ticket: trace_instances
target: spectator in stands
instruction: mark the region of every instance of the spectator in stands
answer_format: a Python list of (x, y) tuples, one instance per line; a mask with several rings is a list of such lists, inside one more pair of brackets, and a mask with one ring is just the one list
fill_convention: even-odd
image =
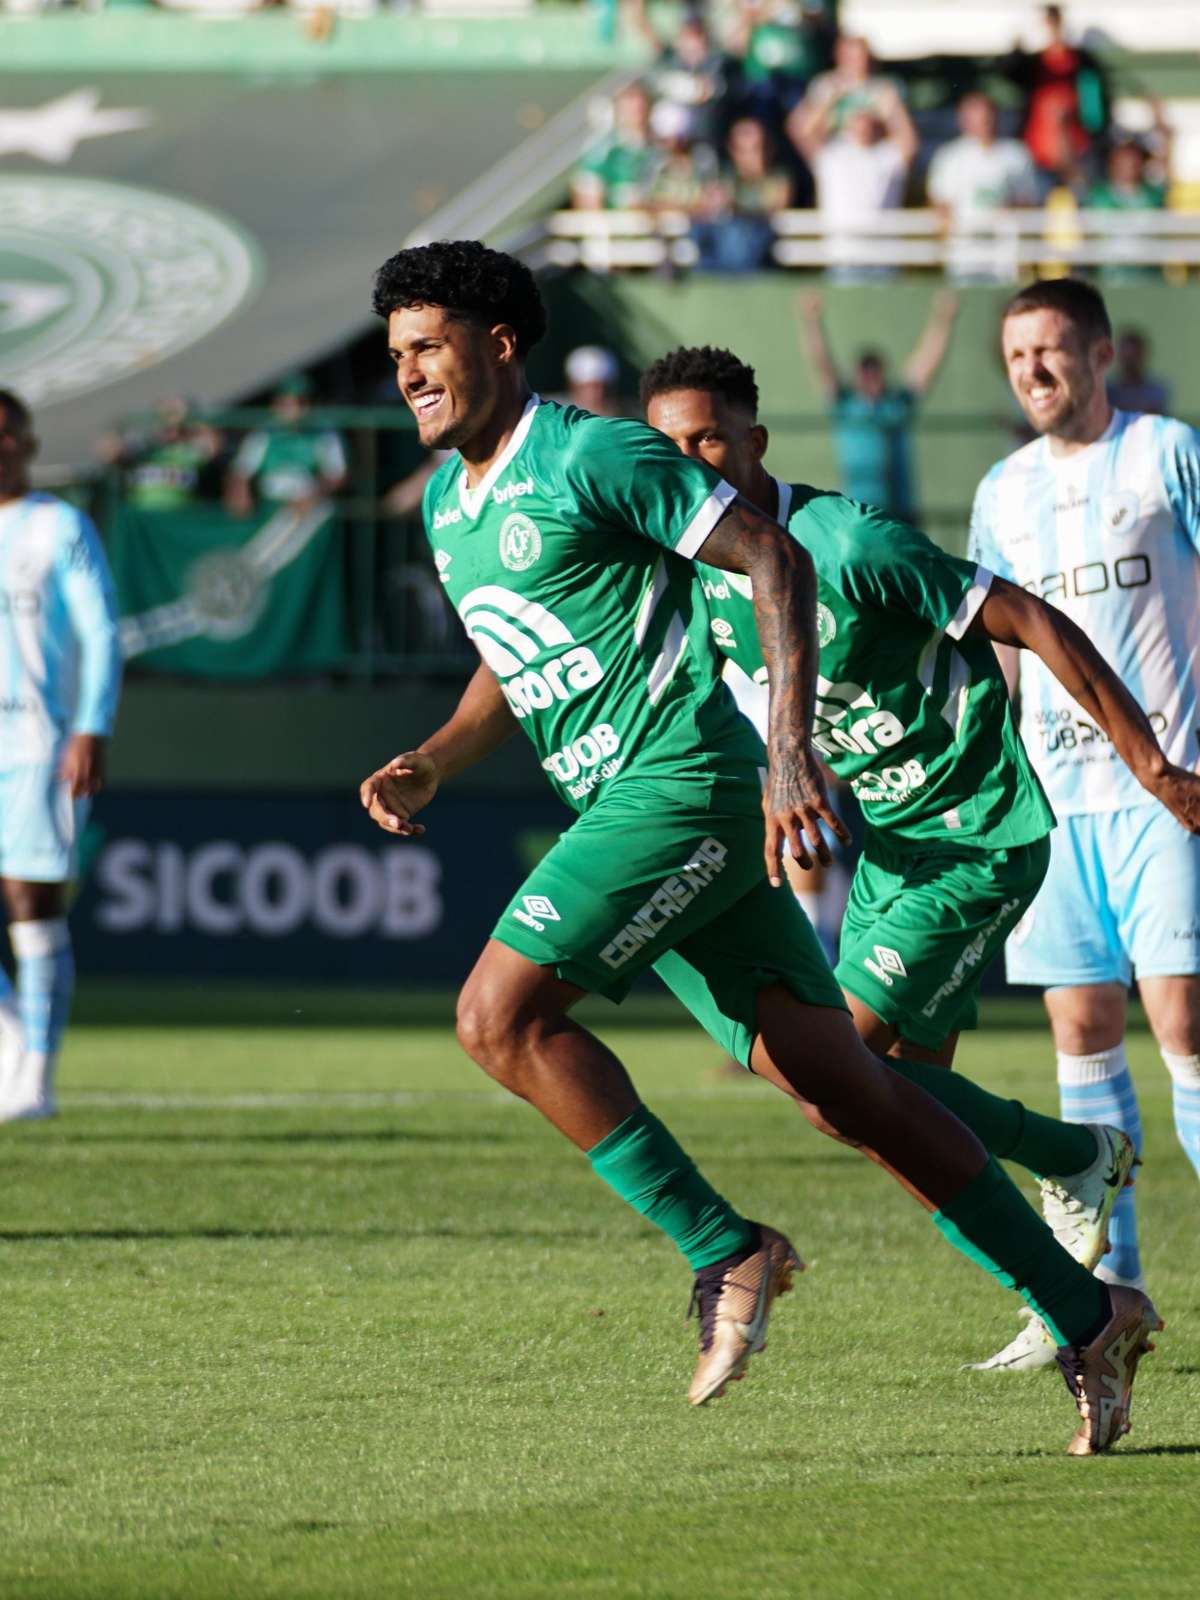
[(1107, 393), (1110, 404), (1116, 409), (1134, 412), (1164, 414), (1170, 410), (1170, 391), (1167, 382), (1148, 373), (1149, 344), (1146, 335), (1138, 328), (1128, 327), (1118, 332), (1115, 342), (1115, 365), (1107, 383)]
[[(1086, 190), (1084, 204), (1091, 209), (1110, 211), (1133, 212), (1164, 209), (1167, 197), (1165, 182), (1160, 181), (1151, 173), (1149, 151), (1139, 138), (1125, 133), (1117, 137), (1108, 154), (1105, 177)], [(1099, 275), (1107, 283), (1132, 282), (1161, 276), (1161, 268), (1145, 261), (1140, 231), (1135, 223), (1131, 229), (1111, 232), (1106, 241), (1109, 259), (1099, 268)]]
[(824, 140), (846, 129), (854, 114), (868, 111), (896, 140), (915, 142), (916, 136), (895, 80), (878, 73), (867, 40), (855, 35), (839, 34), (833, 48), (834, 66), (814, 79), (805, 96), (789, 118), (787, 132), (800, 151), (816, 136)]
[(564, 398), (568, 402), (601, 417), (620, 417), (630, 415), (619, 389), (620, 368), (617, 358), (611, 350), (599, 345), (583, 345), (575, 348), (568, 355), (564, 364), (566, 387)]
[(726, 144), (727, 164), (719, 184), (712, 214), (693, 225), (693, 236), (699, 251), (700, 270), (732, 272), (754, 271), (770, 264), (774, 233), (771, 218), (792, 203), (792, 176), (777, 162), (773, 139), (761, 120), (740, 117), (731, 127)]
[(801, 346), (810, 360), (819, 389), (829, 409), (843, 492), (852, 499), (876, 506), (904, 520), (917, 521), (912, 462), (911, 429), (918, 403), (930, 388), (947, 354), (959, 305), (958, 296), (949, 290), (936, 294), (929, 320), (906, 362), (900, 385), (888, 384), (886, 359), (878, 350), (864, 349), (857, 358), (853, 380), (849, 383), (838, 373), (824, 329), (820, 295), (803, 295), (799, 301)]
[(868, 104), (854, 104), (843, 120), (841, 133), (835, 131), (841, 99), (827, 94), (812, 114), (790, 124), (799, 149), (813, 173), (825, 237), (829, 274), (843, 281), (862, 281), (892, 276), (895, 269), (880, 263), (874, 238), (882, 215), (901, 206), (909, 170), (918, 146), (915, 130), (897, 95), (891, 101), (891, 122), (884, 123)]
[(1091, 52), (1068, 43), (1062, 7), (1048, 4), (1043, 12), (1049, 42), (1039, 51), (1031, 53), (1018, 49), (1004, 63), (1005, 74), (1026, 94), (1025, 142), (1047, 188), (1070, 181), (1073, 175), (1093, 165), (1099, 141), (1103, 138), (1110, 117), (1106, 79), (1100, 62)]
[(313, 429), (308, 426), (312, 387), (307, 376), (298, 375), (281, 382), (271, 402), (273, 422), (269, 427), (249, 433), (238, 450), (227, 477), (225, 499), (231, 515), (251, 516), (257, 504), (306, 509), (343, 488), (348, 473), (342, 437), (333, 429)]
[(645, 0), (629, 0), (627, 14), (630, 24), (649, 44), (656, 54), (656, 61), (646, 76), (655, 100), (686, 107), (694, 113), (695, 136), (714, 145), (720, 137), (722, 112), (729, 76), (727, 58), (712, 38), (702, 15), (695, 11), (686, 12), (672, 41), (666, 43), (649, 19)]
[(659, 101), (652, 109), (650, 122), (656, 158), (648, 194), (649, 207), (656, 212), (680, 212), (691, 218), (701, 212), (718, 176), (717, 156), (711, 146), (695, 137), (696, 117), (692, 108), (670, 101)]
[(812, 80), (831, 64), (834, 35), (827, 0), (799, 0), (797, 5), (784, 0), (739, 0), (730, 40), (730, 50), (740, 63), (740, 85), (736, 98), (739, 113), (758, 117), (774, 128), (799, 104)]
[(189, 402), (184, 397), (170, 397), (157, 405), (157, 423), (148, 430), (104, 436), (97, 444), (97, 454), (108, 464), (121, 469), (125, 502), (142, 510), (171, 510), (190, 505), (202, 496), (221, 447), (221, 438), (215, 429), (193, 418)]
[[(997, 111), (994, 102), (986, 95), (975, 90), (962, 98), (957, 109), (961, 136), (946, 143), (934, 154), (927, 176), (928, 197), (950, 227), (964, 225), (982, 213), (999, 208), (1026, 207), (1037, 204), (1039, 187), (1036, 168), (1026, 146), (1021, 140), (997, 137)], [(996, 259), (996, 247), (986, 239), (964, 237), (951, 240), (948, 256), (948, 270), (959, 281), (994, 281), (1007, 275), (1007, 264)]]
[(657, 162), (650, 129), (651, 99), (644, 86), (634, 82), (621, 90), (612, 98), (612, 131), (586, 154), (571, 180), (572, 205), (578, 209), (624, 209), (640, 207), (646, 203)]

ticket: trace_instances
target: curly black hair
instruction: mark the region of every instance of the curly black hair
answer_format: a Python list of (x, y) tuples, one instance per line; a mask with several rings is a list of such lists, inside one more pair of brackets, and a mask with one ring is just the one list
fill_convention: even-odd
[(1091, 284), (1078, 278), (1040, 279), (1022, 288), (1005, 306), (1002, 321), (1029, 311), (1046, 309), (1060, 312), (1082, 335), (1085, 345), (1090, 346), (1102, 339), (1112, 339), (1112, 327), (1103, 297)]
[(374, 281), (372, 306), (375, 313), (385, 320), (398, 308), (426, 305), (441, 307), (453, 315), (492, 327), (503, 322), (515, 329), (519, 354), (523, 358), (546, 332), (546, 313), (534, 276), (522, 262), (473, 240), (440, 241), (403, 250), (392, 256), (379, 268)]
[(21, 429), (28, 433), (32, 428), (33, 422), (32, 414), (28, 406), (15, 392), (5, 389), (0, 389), (0, 407), (9, 413), (11, 417)]
[(728, 350), (710, 346), (678, 348), (655, 361), (643, 373), (640, 385), (640, 398), (644, 410), (656, 395), (686, 389), (696, 389), (719, 394), (730, 404), (739, 405), (757, 417), (759, 395), (753, 368), (742, 362)]

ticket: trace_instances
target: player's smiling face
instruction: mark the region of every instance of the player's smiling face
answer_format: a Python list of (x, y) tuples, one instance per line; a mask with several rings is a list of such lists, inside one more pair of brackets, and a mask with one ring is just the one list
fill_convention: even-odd
[(1003, 326), (1002, 347), (1010, 384), (1028, 421), (1038, 433), (1074, 442), (1085, 442), (1099, 435), (1108, 419), (1103, 376), (1113, 354), (1110, 340), (1098, 339), (1089, 344), (1075, 323), (1058, 310), (1044, 308), (1020, 312), (1006, 319)]
[(752, 499), (764, 469), (761, 465), (767, 442), (767, 433), (742, 406), (731, 405), (722, 395), (699, 389), (680, 389), (657, 394), (647, 404), (648, 425), (669, 436), (686, 457), (707, 463), (739, 492)]
[(495, 332), (433, 305), (397, 308), (389, 317), (389, 350), (396, 367), (397, 383), (403, 397), (416, 418), (421, 443), (428, 449), (458, 448), (487, 429), (499, 395), (497, 356), (505, 341), (497, 341)]

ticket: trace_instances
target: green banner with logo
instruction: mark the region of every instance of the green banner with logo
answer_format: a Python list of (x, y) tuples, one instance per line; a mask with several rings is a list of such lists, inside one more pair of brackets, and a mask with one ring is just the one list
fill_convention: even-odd
[(346, 651), (343, 564), (337, 526), (328, 504), (305, 508), (277, 507), (253, 517), (233, 518), (217, 507), (199, 506), (162, 512), (122, 508), (109, 532), (108, 548), (118, 592), (122, 648), (129, 663), (153, 670), (214, 679), (249, 679), (325, 671), (341, 665)]

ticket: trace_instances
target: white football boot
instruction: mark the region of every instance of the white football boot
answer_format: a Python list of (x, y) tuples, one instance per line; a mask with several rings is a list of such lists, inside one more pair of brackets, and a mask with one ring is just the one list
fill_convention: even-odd
[[(1108, 1247), (1108, 1225), (1115, 1200), (1129, 1181), (1138, 1159), (1129, 1135), (1108, 1125), (1090, 1124), (1097, 1143), (1097, 1156), (1090, 1166), (1072, 1177), (1046, 1177), (1040, 1183), (1043, 1215), (1059, 1243), (1086, 1268), (1094, 1271)], [(967, 1364), (969, 1370), (1031, 1371), (1055, 1364), (1057, 1345), (1043, 1321), (1026, 1307), (1019, 1314), (1029, 1320), (1009, 1344), (984, 1362)]]

